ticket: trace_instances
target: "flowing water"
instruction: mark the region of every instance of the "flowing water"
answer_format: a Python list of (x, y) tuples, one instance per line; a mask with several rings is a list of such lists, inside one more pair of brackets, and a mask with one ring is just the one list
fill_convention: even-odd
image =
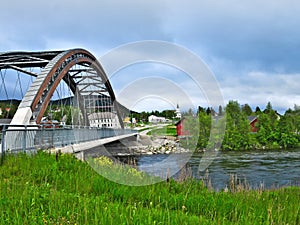
[[(235, 175), (241, 183), (242, 182), (246, 183), (252, 188), (258, 188), (263, 186), (265, 188), (276, 188), (284, 186), (300, 186), (300, 149), (295, 149), (293, 150), (276, 150), (242, 151), (220, 152), (218, 154), (205, 172), (199, 172), (198, 169), (199, 163), (203, 155), (202, 153), (198, 153), (192, 156), (188, 161), (187, 165), (191, 170), (192, 176), (198, 179), (203, 179), (209, 177), (213, 188), (216, 190), (220, 190), (228, 186), (230, 176)], [(140, 156), (137, 160), (137, 164), (139, 169), (154, 175), (162, 176), (164, 179), (170, 172), (168, 171), (171, 167), (171, 175), (173, 170), (178, 171), (181, 166), (182, 168), (182, 158), (184, 158), (182, 154), (173, 154), (171, 161), (168, 155), (158, 155)], [(179, 177), (178, 172), (175, 176)]]

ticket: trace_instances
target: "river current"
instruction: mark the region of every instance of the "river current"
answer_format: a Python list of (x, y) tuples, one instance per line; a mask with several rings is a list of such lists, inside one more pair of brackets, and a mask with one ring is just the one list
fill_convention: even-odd
[[(240, 182), (244, 182), (252, 188), (276, 188), (286, 186), (300, 186), (300, 149), (294, 149), (292, 150), (271, 150), (239, 151), (219, 152), (207, 169), (204, 171), (198, 171), (199, 163), (204, 153), (198, 153), (188, 158), (188, 161), (185, 167), (186, 171), (190, 171), (190, 174), (197, 179), (205, 179), (208, 177), (214, 190), (222, 190), (229, 184), (230, 176), (235, 176)], [(172, 171), (179, 171), (183, 164), (182, 159), (184, 158), (182, 154), (173, 154), (172, 156), (160, 154), (161, 155), (151, 155), (139, 156), (137, 159), (137, 165), (139, 169), (153, 175), (160, 176), (164, 178), (170, 174), (172, 175)], [(180, 176), (180, 171), (173, 176), (176, 177)]]

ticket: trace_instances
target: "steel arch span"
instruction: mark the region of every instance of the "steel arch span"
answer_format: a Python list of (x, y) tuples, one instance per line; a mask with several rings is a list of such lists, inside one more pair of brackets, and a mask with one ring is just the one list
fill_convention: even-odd
[[(73, 93), (78, 102), (82, 118), (82, 125), (90, 126), (90, 116), (92, 107), (96, 108), (98, 113), (105, 108), (107, 112), (112, 112), (117, 115), (119, 126), (123, 128), (123, 123), (118, 105), (112, 87), (106, 74), (101, 65), (91, 53), (83, 49), (69, 49), (71, 50), (57, 51), (29, 52), (14, 52), (0, 53), (0, 69), (12, 69), (36, 77), (23, 98), (11, 122), (13, 125), (39, 124), (56, 89), (63, 79)], [(27, 68), (41, 68), (41, 72), (35, 73)], [(100, 97), (104, 103), (99, 104)]]

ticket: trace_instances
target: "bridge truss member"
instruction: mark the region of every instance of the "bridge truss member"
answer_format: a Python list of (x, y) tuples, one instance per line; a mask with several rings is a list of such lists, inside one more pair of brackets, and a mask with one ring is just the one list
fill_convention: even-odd
[[(0, 70), (1, 80), (0, 93), (3, 92), (8, 100), (8, 89), (6, 86), (8, 75), (12, 74), (11, 71), (16, 71), (17, 75), (16, 84), (20, 86), (22, 100), (10, 124), (39, 124), (46, 119), (52, 119), (53, 111), (62, 110), (68, 106), (70, 111), (69, 119), (63, 118), (67, 114), (61, 113), (60, 122), (67, 123), (71, 125), (91, 126), (91, 119), (99, 125), (105, 125), (104, 120), (108, 121), (106, 125), (123, 128), (123, 122), (117, 101), (110, 83), (101, 65), (91, 53), (83, 49), (70, 49), (72, 50), (58, 51), (28, 52), (14, 52), (0, 53)], [(22, 79), (23, 75), (29, 75), (32, 82), (24, 95), (22, 90), (27, 88), (23, 86)], [(59, 103), (57, 108), (50, 107), (55, 103)], [(64, 93), (60, 92), (64, 89)]]

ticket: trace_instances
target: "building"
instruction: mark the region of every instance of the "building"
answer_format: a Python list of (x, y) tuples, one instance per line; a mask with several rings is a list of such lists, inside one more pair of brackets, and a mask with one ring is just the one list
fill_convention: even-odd
[(93, 113), (88, 116), (89, 122), (91, 127), (108, 128), (120, 128), (120, 125), (118, 117), (116, 113), (108, 112), (99, 112), (97, 113)]
[(180, 120), (176, 123), (175, 122), (177, 136), (180, 137), (185, 137), (190, 136), (190, 135), (189, 131), (185, 129), (185, 120), (184, 118)]
[(125, 127), (129, 127), (131, 125), (131, 121), (130, 117), (125, 117), (123, 120), (123, 122), (125, 126)]
[(181, 119), (182, 115), (180, 111), (180, 109), (178, 103), (176, 109), (175, 114), (175, 118)]
[(166, 118), (164, 117), (159, 117), (154, 115), (150, 115), (148, 118), (148, 121), (151, 123), (163, 123), (167, 122)]
[(257, 126), (256, 128), (256, 124), (258, 121), (258, 117), (256, 116), (248, 116), (248, 120), (250, 125), (250, 128), (251, 132), (256, 133), (258, 130)]

